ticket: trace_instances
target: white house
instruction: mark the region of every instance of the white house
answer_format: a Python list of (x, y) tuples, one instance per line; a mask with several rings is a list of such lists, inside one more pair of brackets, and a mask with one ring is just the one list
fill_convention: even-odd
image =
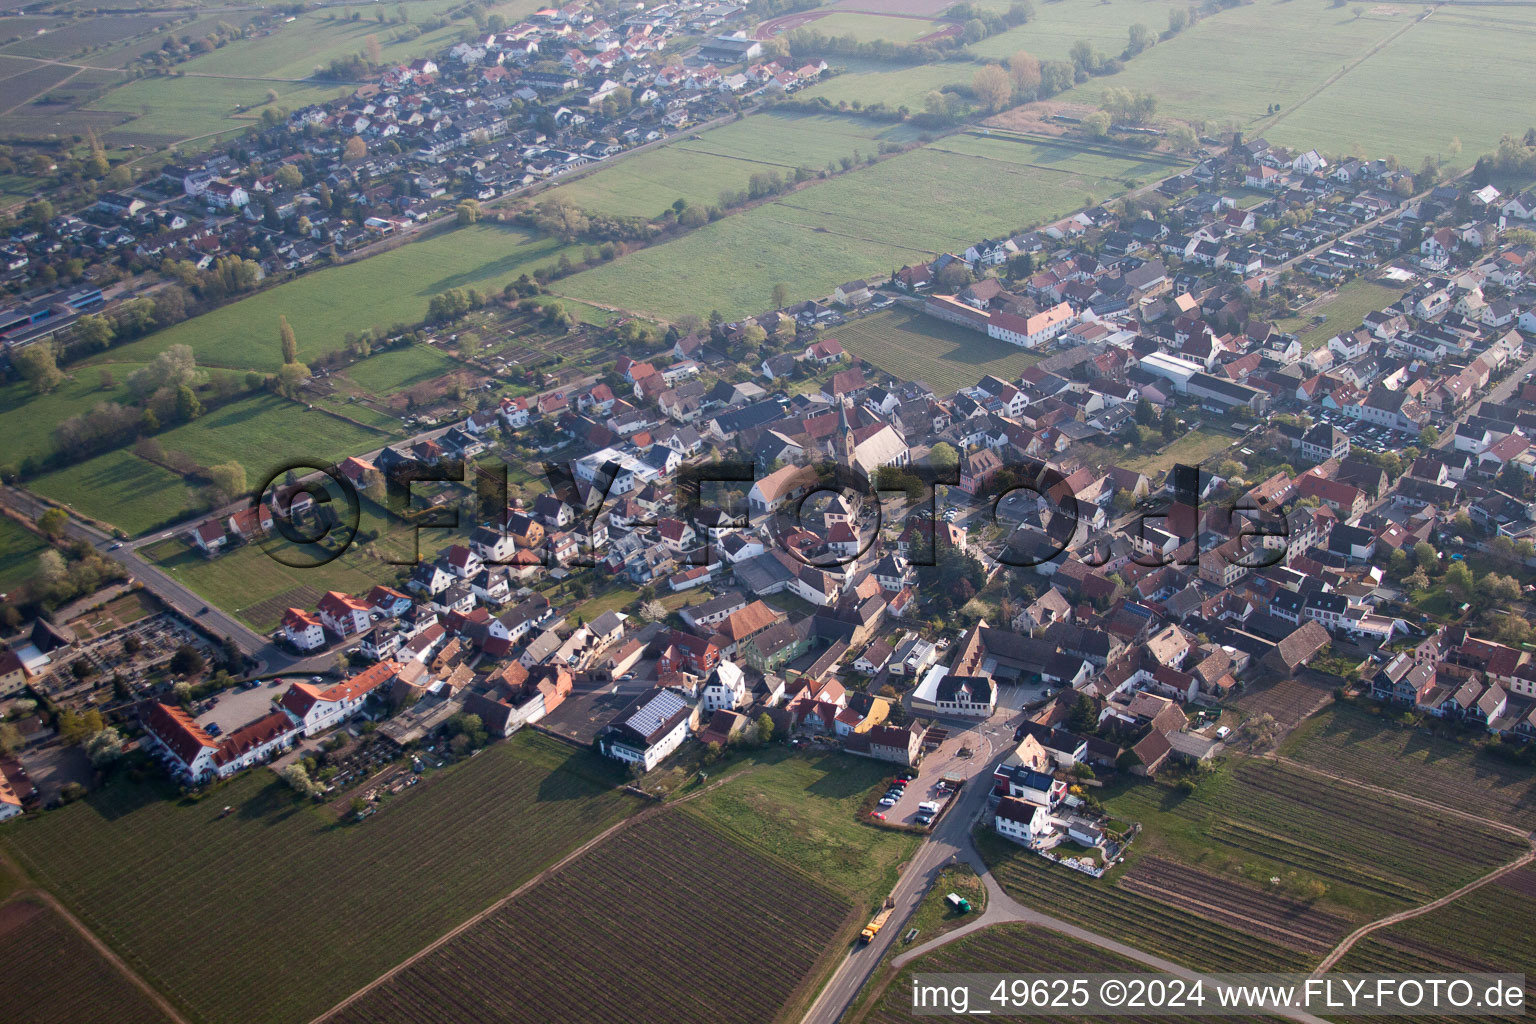
[(283, 620), (282, 629), (285, 636), (298, 650), (305, 652), (315, 650), (325, 645), (324, 629), (318, 617), (299, 608), (289, 608)]
[(747, 703), (747, 688), (745, 678), (740, 668), (731, 660), (722, 660), (707, 679), (700, 693), (702, 712), (709, 713), (718, 710), (736, 710)]
[(693, 709), (684, 695), (673, 688), (653, 688), (640, 696), (612, 722), (598, 733), (597, 740), (600, 752), (609, 757), (650, 770), (676, 750), (687, 737)]
[(358, 711), (370, 693), (396, 676), (403, 666), (395, 660), (384, 660), (341, 682), (328, 687), (302, 682), (293, 683), (279, 701), (280, 705), (302, 729), (305, 736), (312, 736), (341, 723)]
[(329, 591), (321, 598), (317, 606), (318, 616), (324, 627), (339, 636), (345, 637), (369, 629), (371, 623), (369, 606), (365, 602), (337, 591)]
[(1051, 816), (1044, 805), (1012, 797), (1006, 797), (1000, 800), (994, 815), (994, 828), (1001, 835), (1027, 845), (1033, 845), (1051, 832)]

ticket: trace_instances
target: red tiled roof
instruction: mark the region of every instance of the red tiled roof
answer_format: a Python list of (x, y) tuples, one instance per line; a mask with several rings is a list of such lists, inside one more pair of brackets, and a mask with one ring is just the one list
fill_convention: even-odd
[(166, 705), (157, 701), (150, 703), (144, 717), (145, 727), (170, 749), (183, 764), (190, 764), (199, 754), (203, 748), (214, 748), (218, 745), (182, 708)]

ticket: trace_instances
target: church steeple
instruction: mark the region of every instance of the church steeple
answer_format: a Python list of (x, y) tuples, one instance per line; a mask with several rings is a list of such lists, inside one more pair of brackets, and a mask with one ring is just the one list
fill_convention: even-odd
[(835, 443), (839, 464), (839, 468), (850, 471), (854, 469), (854, 459), (855, 443), (853, 430), (848, 413), (848, 396), (840, 396), (839, 403), (838, 438)]

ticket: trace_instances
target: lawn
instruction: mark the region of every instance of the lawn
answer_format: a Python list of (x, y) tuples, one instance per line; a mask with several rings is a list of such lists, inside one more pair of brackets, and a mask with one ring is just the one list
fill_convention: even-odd
[[(1305, 351), (1309, 352), (1321, 347), (1334, 336), (1361, 328), (1365, 314), (1384, 308), (1397, 301), (1403, 294), (1402, 288), (1381, 284), (1360, 278), (1347, 283), (1306, 307), (1301, 316), (1278, 321), (1276, 325), (1282, 331), (1296, 333)], [(1310, 326), (1310, 317), (1321, 314), (1326, 318), (1316, 326)]]
[(886, 274), (903, 265), (929, 259), (939, 251), (1055, 219), (1081, 206), (1091, 195), (1101, 199), (1124, 188), (1124, 181), (1148, 181), (1174, 170), (1164, 164), (1086, 154), (1066, 146), (1042, 146), (998, 138), (971, 136), (948, 139), (806, 188), (555, 284), (558, 293), (669, 319), (717, 308), (728, 317), (766, 309), (773, 284), (783, 281), (796, 299), (828, 294), (836, 285), (853, 277)]
[(590, 212), (618, 216), (656, 217), (679, 198), (694, 206), (717, 205), (722, 191), (745, 189), (752, 174), (770, 171), (786, 176), (802, 165), (820, 172), (830, 162), (856, 153), (873, 154), (882, 142), (903, 143), (915, 140), (918, 133), (906, 125), (884, 125), (849, 116), (805, 114), (788, 111), (769, 111), (643, 152), (538, 196), (534, 203), (553, 198), (569, 201)]
[(900, 307), (895, 308), (845, 323), (829, 333), (857, 358), (864, 359), (901, 380), (917, 380), (928, 384), (937, 394), (947, 395), (961, 388), (975, 385), (980, 378), (990, 374), (1012, 381), (1040, 358), (1037, 354), (944, 321)]
[(203, 500), (196, 490), (175, 474), (139, 458), (126, 449), (120, 449), (29, 481), (28, 488), (67, 505), (83, 514), (112, 524), (132, 535), (186, 516), (190, 511), (203, 506)]
[(9, 826), (0, 843), (135, 967), (191, 1016), (206, 1022), (293, 1022), (321, 1012), (634, 810), (636, 804), (613, 788), (596, 756), (527, 731), (427, 781), (361, 824), (339, 825), (327, 808), (306, 805), (265, 769), (254, 769), (199, 801), (180, 800), (170, 785), (119, 780), (60, 811)]
[(111, 359), (146, 361), (172, 344), (190, 345), (200, 365), (275, 372), (282, 363), (277, 331), (279, 316), (286, 315), (298, 338), (301, 360), (343, 348), (346, 333), (422, 320), (431, 296), (455, 287), (495, 290), (535, 266), (553, 262), (560, 250), (559, 242), (517, 229), (484, 224), (437, 233), (357, 262), (313, 272), (111, 351)]
[(807, 752), (747, 769), (712, 791), (683, 805), (687, 812), (750, 849), (767, 854), (806, 873), (834, 891), (875, 907), (896, 883), (898, 866), (909, 858), (918, 844), (915, 836), (864, 824), (856, 815), (871, 789), (891, 775), (890, 765), (838, 753)]
[(345, 457), (381, 447), (393, 440), (391, 435), (363, 427), (318, 410), (306, 410), (304, 406), (272, 394), (261, 394), (224, 405), (200, 418), (155, 437), (166, 452), (184, 452), (205, 468), (235, 460), (246, 468), (249, 485), (254, 489), (288, 463), (302, 460), (307, 465), (328, 465)]
[(49, 547), (40, 538), (9, 518), (0, 515), (0, 590), (12, 588), (28, 580), (37, 570), (37, 556)]
[[(1129, 26), (1139, 22), (1158, 34), (1167, 27), (1169, 11), (1187, 6), (1178, 0), (1058, 0), (1052, 3), (1035, 5), (1035, 16), (1025, 24), (968, 46), (970, 53), (989, 59), (1003, 59), (1022, 49), (1042, 60), (1066, 60), (1073, 43), (1086, 39), (1099, 51), (1116, 56), (1126, 47)], [(987, 4), (1002, 13), (1013, 0), (996, 0)]]
[(1337, 703), (1301, 725), (1287, 740), (1281, 752), (1299, 762), (1376, 786), (1455, 805), (1522, 828), (1536, 829), (1536, 770), (1503, 761), (1455, 738), (1438, 738), (1345, 703)]
[[(780, 865), (720, 836), (688, 816), (674, 811), (637, 821), (333, 1017), (336, 1024), (440, 1020), (449, 1006), (454, 1024), (545, 1024), (552, 1021), (666, 1021), (678, 1024), (766, 1024), (777, 1019), (796, 995), (806, 996), (814, 966), (826, 963), (839, 931), (851, 927), (850, 905), (792, 866)], [(729, 997), (706, 980), (730, 978)]]
[(108, 1006), (113, 1024), (168, 1024), (168, 1018), (143, 992), (90, 945), (60, 914), (39, 900), (20, 896), (0, 906), (0, 1018), (12, 1024), (62, 1024), (101, 1019)]
[(1161, 473), (1170, 471), (1175, 464), (1199, 466), (1220, 453), (1233, 444), (1236, 438), (1228, 433), (1206, 427), (1188, 433), (1171, 442), (1159, 453), (1137, 456), (1127, 459), (1117, 459), (1115, 464), (1144, 474), (1154, 479)]

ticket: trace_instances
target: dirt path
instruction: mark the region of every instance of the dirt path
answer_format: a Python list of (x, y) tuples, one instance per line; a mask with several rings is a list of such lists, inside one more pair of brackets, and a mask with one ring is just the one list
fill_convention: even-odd
[(1530, 841), (1531, 831), (1498, 820), (1424, 799), (1320, 769), (1274, 753), (1259, 755), (1261, 759), (1270, 760), (1315, 776), (1337, 782), (1472, 822), (1488, 826), (1517, 836), (1524, 841)]
[(589, 851), (635, 823), (665, 812), (671, 808), (701, 796), (719, 786), (754, 771), (756, 767), (748, 767), (742, 771), (729, 774), (686, 796), (660, 805), (646, 808), (619, 821), (583, 844), (485, 909), (460, 924), (313, 1019), (309, 1024), (318, 1024), (330, 1018), (468, 930), (483, 921), (538, 884), (546, 880)]
[(1315, 969), (1314, 975), (1320, 975), (1328, 971), (1363, 937), (1379, 929), (1432, 912), (1489, 883), (1536, 860), (1536, 851), (1532, 851), (1509, 863), (1502, 866), (1447, 895), (1419, 907), (1393, 914), (1361, 927), (1341, 941)]
[(27, 875), (13, 862), (0, 853), (0, 865), (23, 881), (11, 898), (32, 898), (45, 903), (63, 919), (111, 965), (130, 982), (139, 989), (175, 1024), (192, 1024), (164, 995), (134, 970), (103, 941), (49, 892), (30, 883)]

